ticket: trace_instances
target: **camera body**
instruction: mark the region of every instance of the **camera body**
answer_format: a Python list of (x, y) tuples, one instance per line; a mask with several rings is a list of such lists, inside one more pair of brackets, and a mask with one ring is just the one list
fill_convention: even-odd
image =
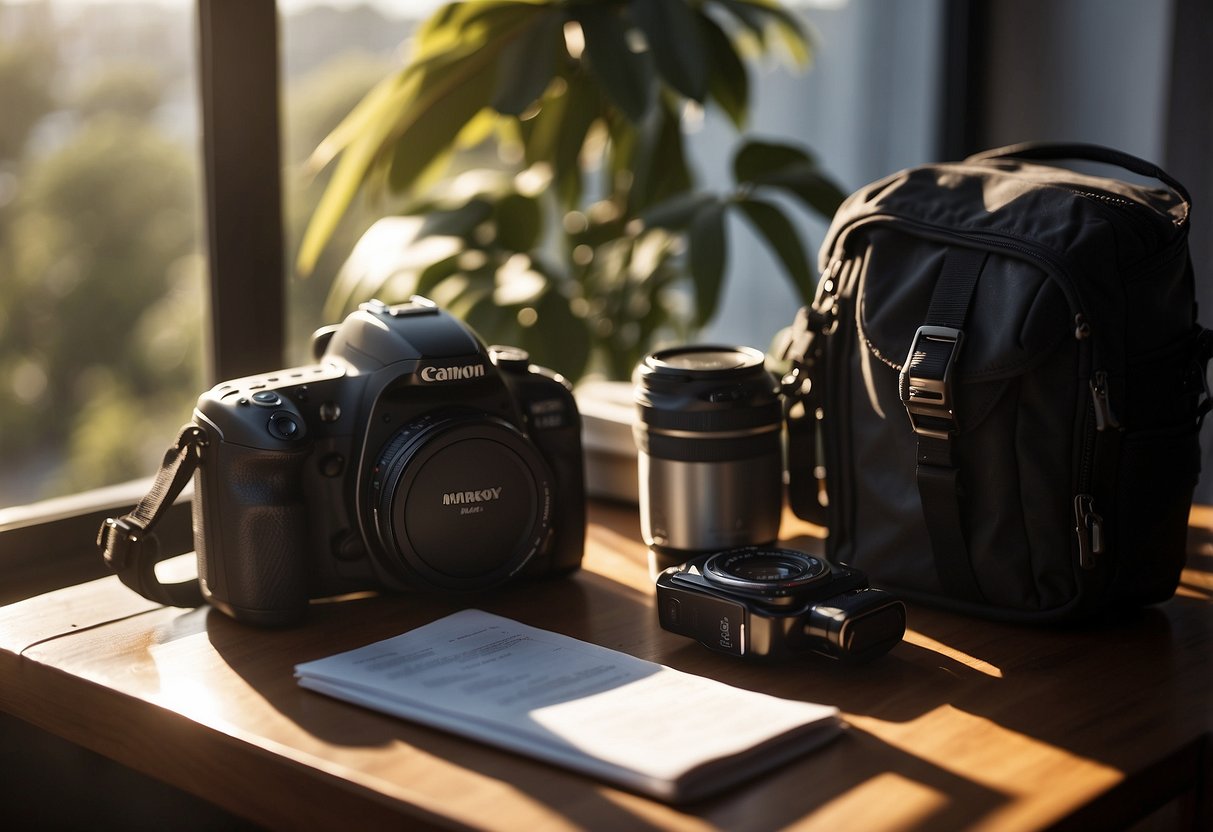
[(199, 398), (193, 420), (206, 434), (204, 462), (195, 474), (194, 525), (199, 577), (205, 599), (239, 621), (270, 626), (292, 623), (303, 617), (310, 599), (370, 589), (480, 590), (518, 574), (545, 576), (571, 572), (580, 566), (585, 534), (584, 480), (579, 417), (569, 384), (556, 374), (530, 364), (525, 352), (511, 348), (486, 348), (470, 329), (426, 299), (418, 297), (393, 307), (374, 300), (316, 336), (317, 363), (219, 384)]
[(838, 660), (861, 661), (886, 653), (904, 637), (906, 614), (904, 603), (889, 593), (869, 587), (866, 577), (859, 571), (792, 550), (768, 547), (744, 547), (697, 557), (662, 572), (657, 579), (657, 607), (662, 628), (695, 639), (708, 648), (736, 656), (778, 660), (814, 653)]

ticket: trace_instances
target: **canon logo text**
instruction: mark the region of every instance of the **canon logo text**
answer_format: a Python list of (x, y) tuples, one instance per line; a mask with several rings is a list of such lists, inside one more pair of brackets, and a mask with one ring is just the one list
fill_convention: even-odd
[(471, 364), (454, 367), (425, 367), (420, 374), (421, 379), (426, 382), (442, 382), (460, 380), (482, 377), (486, 374), (483, 364)]

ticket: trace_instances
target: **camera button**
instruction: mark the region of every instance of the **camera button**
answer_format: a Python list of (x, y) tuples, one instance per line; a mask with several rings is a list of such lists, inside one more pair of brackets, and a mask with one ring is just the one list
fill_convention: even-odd
[(251, 396), (252, 401), (259, 405), (268, 407), (282, 405), (282, 398), (276, 392), (269, 390), (260, 390)]
[(516, 347), (497, 345), (493, 345), (488, 348), (490, 359), (495, 366), (504, 371), (519, 372), (524, 373), (529, 371), (530, 359), (529, 355), (525, 350)]
[(342, 455), (338, 453), (332, 453), (323, 457), (319, 462), (319, 470), (322, 475), (328, 477), (335, 477), (340, 475), (344, 468), (344, 459)]
[(300, 424), (293, 414), (285, 412), (277, 412), (271, 416), (267, 426), (270, 434), (276, 438), (285, 441), (289, 441), (301, 438), (303, 432)]

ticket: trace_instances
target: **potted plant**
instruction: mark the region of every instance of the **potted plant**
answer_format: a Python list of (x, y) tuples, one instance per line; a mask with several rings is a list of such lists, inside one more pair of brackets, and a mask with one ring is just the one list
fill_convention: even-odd
[(464, 318), (489, 340), (522, 345), (538, 361), (576, 380), (588, 371), (623, 379), (659, 338), (687, 338), (715, 314), (725, 276), (727, 212), (741, 213), (775, 254), (803, 300), (811, 298), (815, 275), (792, 220), (773, 192), (783, 192), (829, 218), (843, 197), (807, 150), (792, 144), (743, 139), (733, 157), (734, 187), (725, 194), (700, 190), (686, 157), (683, 118), (696, 108), (717, 107), (743, 132), (749, 110), (750, 76), (743, 56), (760, 56), (780, 47), (797, 64), (808, 62), (810, 45), (800, 21), (773, 0), (482, 0), (445, 4), (420, 26), (408, 64), (379, 83), (315, 151), (315, 168), (334, 166), (301, 244), (297, 265), (307, 274), (358, 191), (405, 196), (404, 209), (368, 230), (331, 288), (325, 314), (336, 320), (352, 305), (376, 294), (390, 300), (424, 293)]

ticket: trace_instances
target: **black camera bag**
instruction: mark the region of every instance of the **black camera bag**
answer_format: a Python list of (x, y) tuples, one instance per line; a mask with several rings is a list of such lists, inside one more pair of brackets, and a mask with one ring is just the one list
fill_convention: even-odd
[[(1019, 145), (983, 153), (958, 163), (928, 165), (895, 174), (855, 192), (837, 212), (820, 252), (822, 275), (814, 303), (799, 313), (787, 346), (790, 502), (798, 516), (828, 526), (828, 556), (867, 572), (875, 585), (971, 614), (1026, 621), (1084, 618), (1103, 610), (1160, 601), (1172, 596), (1184, 564), (1187, 522), (1200, 465), (1197, 429), (1209, 405), (1205, 373), (1212, 339), (1197, 323), (1193, 273), (1187, 246), (1190, 200), (1183, 186), (1151, 163), (1105, 148), (1088, 145)], [(1164, 184), (1161, 188), (1083, 174), (1047, 163), (1065, 159), (1109, 163)]]

